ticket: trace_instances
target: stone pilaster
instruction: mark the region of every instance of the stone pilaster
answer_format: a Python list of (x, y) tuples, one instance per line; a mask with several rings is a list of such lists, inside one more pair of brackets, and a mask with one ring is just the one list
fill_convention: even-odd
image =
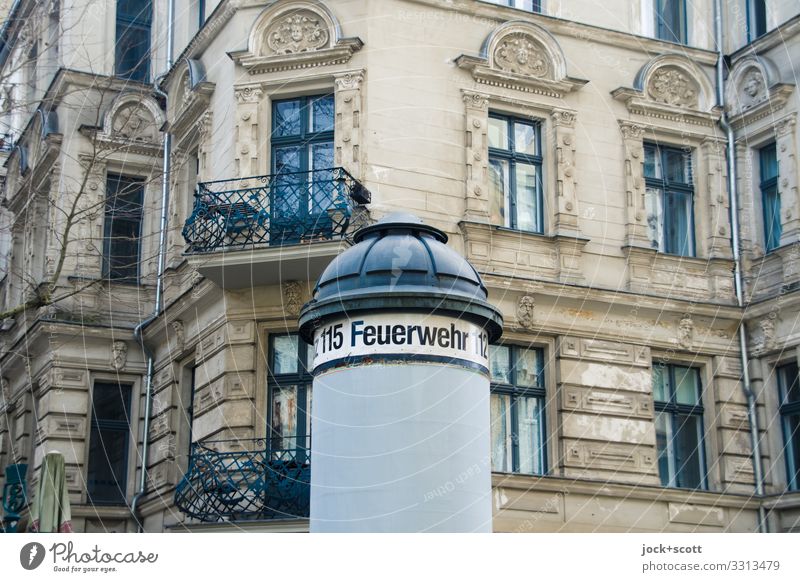
[(335, 145), (335, 164), (344, 168), (354, 177), (359, 180), (363, 180), (362, 170), (360, 162), (361, 156), (362, 89), (364, 78), (364, 72), (360, 70), (349, 72), (335, 76), (335, 131), (334, 135)]
[(263, 91), (260, 86), (249, 85), (235, 88), (234, 93), (237, 101), (235, 135), (235, 150), (234, 155), (235, 171), (236, 177), (246, 177), (260, 174), (258, 151), (259, 129), (258, 117), (259, 103), (263, 95)]
[(488, 95), (469, 91), (462, 91), (462, 97), (465, 104), (466, 113), (465, 118), (466, 123), (465, 132), (466, 178), (466, 209), (464, 219), (470, 221), (487, 223), (489, 219), (489, 188), (488, 165)]
[(576, 115), (574, 111), (559, 109), (554, 109), (551, 114), (555, 139), (556, 185), (555, 216), (555, 235), (575, 236), (578, 232), (577, 185), (575, 164), (576, 158), (576, 146), (575, 125)]
[(647, 230), (647, 218), (645, 204), (645, 185), (643, 172), (644, 154), (643, 138), (646, 128), (642, 125), (620, 120), (619, 125), (623, 137), (624, 153), (624, 169), (626, 200), (626, 223), (625, 246), (651, 248)]
[(707, 254), (711, 258), (732, 258), (732, 253), (730, 245), (730, 230), (729, 203), (727, 183), (727, 173), (724, 141), (712, 138), (703, 141), (699, 150), (702, 160), (701, 167), (705, 169), (705, 192), (701, 191), (702, 182), (695, 184), (695, 216), (704, 216), (697, 211), (702, 208), (706, 209)]

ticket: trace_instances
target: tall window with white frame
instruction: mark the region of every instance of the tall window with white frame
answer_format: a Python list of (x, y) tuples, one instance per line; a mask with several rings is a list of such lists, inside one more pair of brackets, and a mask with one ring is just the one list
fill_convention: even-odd
[(486, 0), (489, 2), (496, 4), (509, 6), (530, 12), (541, 13), (542, 11), (543, 0)]
[(691, 152), (678, 148), (645, 143), (645, 153), (644, 172), (646, 187), (645, 201), (649, 239), (653, 248), (665, 253), (686, 256), (695, 256), (694, 225), (694, 193)]
[(127, 487), (129, 438), (132, 429), (130, 425), (132, 385), (113, 382), (95, 382), (92, 394), (91, 427), (86, 481), (88, 501), (96, 505), (113, 505), (126, 503)]
[(307, 463), (310, 455), (312, 384), (311, 366), (313, 361), (313, 347), (302, 340), (297, 333), (271, 334), (269, 342), (268, 390), (269, 398), (269, 450), (280, 459), (290, 458), (301, 464)]
[(699, 369), (685, 366), (665, 364), (655, 364), (653, 368), (653, 387), (659, 475), (663, 486), (684, 488), (703, 489), (707, 488), (704, 447), (703, 407), (701, 398), (702, 390)]
[(523, 231), (538, 233), (544, 233), (544, 203), (542, 177), (541, 122), (532, 120), (528, 120), (491, 113), (489, 117), (488, 138), (489, 146), (490, 194), (490, 220), (493, 224)]
[(106, 195), (103, 256), (103, 277), (116, 282), (135, 284), (139, 279), (140, 247), (143, 207), (144, 183), (141, 179), (108, 173), (106, 185)]
[(790, 490), (800, 490), (800, 375), (797, 362), (793, 361), (777, 368), (777, 372), (780, 402), (780, 412), (785, 445), (784, 452), (787, 468), (787, 485)]
[(687, 33), (686, 0), (654, 0), (655, 26), (656, 38), (663, 40), (682, 44), (686, 44), (688, 35)]
[(766, 0), (748, 0), (747, 21), (748, 41), (752, 41), (767, 33), (767, 4)]
[(491, 390), (491, 448), (492, 470), (500, 472), (534, 474), (546, 474), (546, 459), (544, 406), (545, 398), (543, 349), (504, 344), (490, 346)]
[(334, 161), (334, 98), (332, 94), (273, 101), (272, 108), (271, 162), (274, 178), (270, 204), (271, 211), (270, 236), (271, 243), (294, 243), (305, 237), (330, 234), (331, 224), (328, 213), (336, 197), (336, 190), (332, 172)]
[(779, 172), (776, 146), (774, 142), (759, 150), (760, 185), (764, 222), (765, 251), (768, 252), (779, 247), (782, 232), (781, 219), (781, 203), (778, 185)]
[(145, 83), (149, 81), (150, 75), (151, 30), (152, 22), (152, 0), (117, 0), (116, 7), (115, 75)]

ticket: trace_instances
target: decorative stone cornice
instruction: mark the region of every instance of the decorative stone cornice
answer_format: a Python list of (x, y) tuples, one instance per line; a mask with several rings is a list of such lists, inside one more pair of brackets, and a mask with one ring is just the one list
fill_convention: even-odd
[(794, 85), (779, 83), (769, 88), (767, 96), (758, 103), (738, 113), (731, 116), (730, 121), (733, 128), (737, 131), (754, 123), (759, 120), (773, 116), (783, 110), (794, 90)]
[(613, 98), (625, 104), (631, 114), (663, 121), (667, 121), (709, 127), (713, 127), (720, 117), (721, 111), (716, 107), (709, 111), (705, 112), (678, 105), (673, 105), (653, 100), (646, 96), (643, 91), (639, 91), (635, 89), (620, 87), (611, 93)]
[(497, 27), (485, 40), (480, 56), (461, 55), (454, 60), (457, 66), (470, 72), (478, 83), (517, 90), (560, 99), (566, 94), (581, 88), (588, 81), (572, 78), (567, 75), (566, 62), (562, 49), (551, 35), (544, 29), (536, 24), (520, 21), (511, 21)]
[(246, 69), (251, 76), (275, 72), (341, 64), (348, 62), (354, 53), (362, 48), (363, 42), (357, 38), (342, 38), (338, 21), (323, 3), (312, 0), (298, 0), (293, 2), (275, 3), (264, 11), (256, 20), (251, 30), (247, 49), (228, 53), (235, 62)]

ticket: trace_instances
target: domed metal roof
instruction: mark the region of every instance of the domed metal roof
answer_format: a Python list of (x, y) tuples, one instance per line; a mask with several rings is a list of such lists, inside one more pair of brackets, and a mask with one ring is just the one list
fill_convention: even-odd
[(437, 229), (425, 224), (413, 214), (397, 212), (389, 215), (372, 225), (361, 229), (353, 236), (356, 244), (339, 255), (323, 272), (316, 285), (313, 299), (304, 307), (300, 317), (301, 335), (308, 340), (313, 332), (311, 325), (314, 320), (341, 312), (386, 310), (405, 311), (446, 312), (465, 316), (487, 322), (487, 329), (492, 338), (499, 337), (503, 319), (495, 308), (487, 303), (487, 290), (479, 275), (466, 259), (446, 245), (448, 235)]
[(393, 213), (378, 222), (357, 232), (353, 239), (358, 243), (341, 254), (325, 269), (315, 288), (314, 299), (320, 301), (336, 296), (342, 298), (355, 293), (360, 295), (366, 292), (392, 293), (404, 291), (424, 293), (440, 291), (470, 299), (486, 300), (487, 292), (479, 275), (466, 259), (446, 245), (447, 236), (437, 229), (423, 224), (419, 218), (407, 213)]

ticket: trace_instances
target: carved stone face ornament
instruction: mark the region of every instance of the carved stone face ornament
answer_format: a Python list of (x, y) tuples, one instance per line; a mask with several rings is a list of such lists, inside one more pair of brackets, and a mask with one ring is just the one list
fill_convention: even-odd
[(327, 28), (321, 20), (311, 12), (306, 13), (294, 14), (280, 19), (267, 30), (266, 37), (269, 48), (277, 54), (292, 54), (317, 50), (324, 47), (328, 44), (329, 36)]
[(545, 77), (549, 71), (546, 58), (543, 52), (534, 41), (521, 34), (514, 34), (503, 40), (498, 46), (494, 55), (494, 61), (500, 68), (512, 73), (530, 75), (536, 77)]
[(764, 82), (761, 73), (756, 69), (751, 69), (745, 77), (742, 85), (743, 99), (742, 108), (746, 109), (764, 100), (765, 98), (764, 91)]
[(114, 370), (120, 371), (126, 366), (128, 347), (125, 341), (117, 340), (112, 343), (112, 350), (111, 365)]
[(692, 319), (687, 316), (680, 320), (678, 328), (678, 342), (681, 347), (685, 349), (690, 349), (693, 344), (694, 324)]

